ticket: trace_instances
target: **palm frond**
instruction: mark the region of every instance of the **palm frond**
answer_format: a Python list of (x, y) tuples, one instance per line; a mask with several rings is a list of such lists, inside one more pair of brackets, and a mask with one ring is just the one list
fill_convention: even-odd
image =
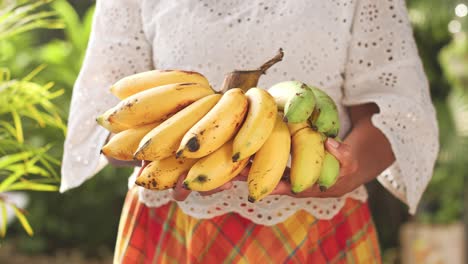
[(58, 19), (55, 11), (37, 11), (41, 7), (53, 1), (49, 0), (40, 0), (34, 2), (25, 4), (17, 7), (7, 7), (7, 11), (0, 15), (0, 40), (3, 40), (24, 32), (40, 28), (57, 29), (65, 27), (62, 20)]

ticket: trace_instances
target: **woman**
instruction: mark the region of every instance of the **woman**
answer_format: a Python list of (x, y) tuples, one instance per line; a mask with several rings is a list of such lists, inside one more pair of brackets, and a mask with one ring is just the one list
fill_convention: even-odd
[(316, 186), (297, 196), (290, 193), (288, 184), (281, 181), (274, 194), (254, 204), (248, 203), (245, 181), (234, 181), (211, 193), (189, 193), (178, 186), (173, 190), (157, 192), (133, 186), (134, 176), (130, 178), (130, 189), (123, 209), (115, 253), (115, 263), (225, 262), (366, 263), (380, 263), (380, 258), (376, 234), (366, 202), (367, 194), (363, 184), (376, 178), (394, 195), (409, 205), (409, 212), (413, 213), (430, 178), (438, 149), (436, 121), (427, 83), (415, 45), (403, 0), (266, 1), (239, 1), (188, 0), (180, 1), (123, 0), (101, 1), (97, 3), (92, 33), (83, 66), (74, 88), (62, 170), (62, 191), (78, 186), (99, 171), (99, 152), (109, 133), (94, 123), (94, 118), (118, 102), (108, 91), (111, 84), (127, 75), (156, 68), (193, 70), (204, 74), (215, 88), (220, 86), (225, 73), (235, 69), (251, 69), (257, 67), (281, 46), (285, 52), (284, 60), (273, 67), (260, 81), (259, 86), (266, 87), (284, 80), (296, 79), (324, 89), (338, 104), (342, 126), (340, 137), (345, 139), (342, 144), (328, 138), (326, 149), (337, 157), (341, 165), (340, 179), (337, 184), (326, 192), (320, 192)]

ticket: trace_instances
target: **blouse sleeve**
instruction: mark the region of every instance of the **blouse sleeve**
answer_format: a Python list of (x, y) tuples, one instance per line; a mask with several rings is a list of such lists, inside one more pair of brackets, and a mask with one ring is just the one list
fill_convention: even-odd
[(109, 133), (95, 122), (97, 116), (117, 103), (117, 99), (109, 91), (110, 85), (124, 76), (147, 70), (152, 69), (151, 46), (145, 36), (142, 25), (140, 5), (137, 0), (98, 0), (94, 16), (90, 38), (82, 67), (74, 86), (68, 122), (68, 130), (64, 145), (64, 152), (61, 171), (62, 176), (60, 190), (62, 192), (80, 185), (99, 171), (107, 163), (100, 155), (100, 151)]
[(396, 161), (378, 177), (380, 183), (398, 198), (408, 204), (410, 213), (414, 214), (421, 197), (432, 175), (434, 165), (438, 151), (438, 129), (433, 105), (431, 101), (428, 84), (415, 43), (404, 0), (360, 0), (357, 4), (353, 23), (346, 70), (343, 104), (349, 106), (372, 102), (378, 105), (380, 112), (372, 117), (373, 124), (385, 134), (391, 144)]

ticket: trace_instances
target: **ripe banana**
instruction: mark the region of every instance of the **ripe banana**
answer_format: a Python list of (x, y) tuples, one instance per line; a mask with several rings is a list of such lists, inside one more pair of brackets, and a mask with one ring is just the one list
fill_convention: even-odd
[(239, 174), (242, 169), (249, 163), (249, 157), (246, 158), (237, 162), (232, 161), (232, 155), (233, 145), (231, 140), (221, 147), (216, 150), (216, 151), (201, 159), (196, 163), (193, 166), (189, 171), (187, 176), (183, 184), (186, 189), (197, 191), (209, 191), (219, 187), (226, 183)]
[(288, 123), (288, 127), (291, 137), (295, 135), (298, 131), (304, 128), (310, 127), (310, 125), (308, 121), (304, 121), (306, 122), (296, 123)]
[(291, 142), (291, 137), (286, 124), (282, 120), (282, 116), (278, 115), (277, 116), (276, 122), (273, 130), (268, 138), (261, 148), (256, 153), (247, 179), (249, 192), (248, 201), (253, 202), (260, 200), (272, 192), (277, 185), (281, 178), (287, 165), (289, 157)]
[(133, 154), (138, 147), (140, 140), (150, 131), (154, 128), (160, 124), (158, 123), (151, 124), (138, 127), (129, 129), (121, 132), (117, 134), (109, 140), (107, 144), (102, 147), (101, 151), (104, 155), (120, 160), (133, 160)]
[(296, 132), (296, 133), (292, 138), (292, 151), (291, 170), (290, 174), (292, 191), (294, 193), (299, 193), (311, 187), (319, 178), (325, 153), (324, 146), (324, 139), (320, 133), (310, 128), (304, 128)]
[(177, 157), (196, 158), (201, 158), (213, 152), (232, 138), (235, 134), (241, 125), (248, 108), (248, 101), (242, 90), (238, 88), (234, 88), (227, 91), (213, 108), (198, 122), (185, 134), (176, 153)]
[(101, 118), (106, 122), (122, 126), (133, 127), (147, 124), (164, 120), (193, 102), (208, 95), (213, 94), (213, 90), (208, 86), (195, 83), (180, 83), (176, 84), (171, 84), (150, 89), (141, 92), (133, 95), (123, 100), (109, 111), (111, 113)]
[(280, 110), (284, 111), (284, 120), (289, 123), (300, 123), (306, 121), (312, 113), (314, 109), (315, 105), (315, 98), (314, 94), (310, 88), (304, 83), (296, 81), (286, 81), (274, 85), (267, 90), (274, 98)]
[(213, 94), (198, 100), (177, 113), (149, 132), (141, 141), (138, 149), (135, 154), (135, 158), (142, 160), (156, 160), (163, 159), (175, 154), (185, 133), (197, 122), (218, 102), (221, 97), (221, 94)]
[(318, 180), (318, 183), (321, 191), (325, 191), (333, 185), (335, 184), (338, 178), (339, 173), (340, 169), (340, 164), (338, 160), (331, 154), (327, 151), (326, 151), (324, 156), (323, 165), (320, 176)]
[(112, 93), (120, 99), (124, 99), (139, 92), (152, 88), (169, 84), (182, 83), (198, 83), (209, 87), (209, 81), (201, 74), (196, 72), (177, 70), (153, 70), (139, 73), (125, 77), (115, 83), (110, 89)]
[(173, 156), (162, 160), (153, 161), (145, 167), (140, 175), (135, 179), (135, 184), (151, 190), (163, 190), (173, 188), (177, 182), (180, 176), (186, 173), (197, 161), (196, 159), (177, 159)]
[(277, 115), (277, 106), (272, 96), (265, 90), (258, 88), (251, 88), (245, 93), (249, 103), (249, 109), (245, 121), (233, 141), (233, 152), (232, 161), (242, 160), (258, 151), (268, 138), (273, 129)]
[(123, 125), (116, 123), (110, 123), (108, 120), (109, 116), (113, 113), (114, 109), (110, 109), (100, 116), (96, 118), (97, 123), (109, 131), (113, 133), (117, 133), (121, 132), (130, 128), (129, 126)]
[(337, 110), (337, 106), (331, 97), (323, 91), (318, 88), (314, 87), (310, 87), (315, 95), (316, 101), (315, 109), (310, 118), (310, 120), (314, 129), (325, 134), (326, 136), (331, 137), (335, 137), (338, 135), (340, 127), (339, 115)]

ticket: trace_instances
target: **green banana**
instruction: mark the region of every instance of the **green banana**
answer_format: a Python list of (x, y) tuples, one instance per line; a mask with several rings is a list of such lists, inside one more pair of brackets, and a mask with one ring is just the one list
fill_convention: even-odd
[(274, 85), (268, 89), (268, 92), (274, 97), (280, 111), (283, 111), (284, 115), (284, 121), (288, 123), (300, 123), (306, 121), (311, 115), (314, 110), (316, 104), (316, 100), (313, 91), (304, 83), (296, 81), (288, 81), (284, 82), (281, 82)]
[(333, 185), (335, 184), (338, 178), (339, 173), (340, 169), (340, 164), (338, 160), (331, 154), (327, 151), (326, 150), (325, 155), (323, 161), (322, 169), (318, 181), (319, 186), (321, 191), (325, 191)]
[(337, 106), (331, 97), (323, 91), (318, 88), (314, 87), (310, 87), (314, 94), (316, 99), (316, 103), (315, 108), (310, 118), (309, 118), (313, 128), (318, 131), (324, 133), (326, 136), (335, 138), (338, 135), (340, 127), (339, 115), (337, 110)]
[[(321, 173), (318, 180), (318, 184), (321, 191), (323, 192), (335, 184), (338, 178), (340, 170), (340, 164), (336, 157), (327, 151), (325, 151), (325, 154), (322, 167)], [(343, 142), (340, 138), (336, 137), (335, 140), (339, 142)]]

